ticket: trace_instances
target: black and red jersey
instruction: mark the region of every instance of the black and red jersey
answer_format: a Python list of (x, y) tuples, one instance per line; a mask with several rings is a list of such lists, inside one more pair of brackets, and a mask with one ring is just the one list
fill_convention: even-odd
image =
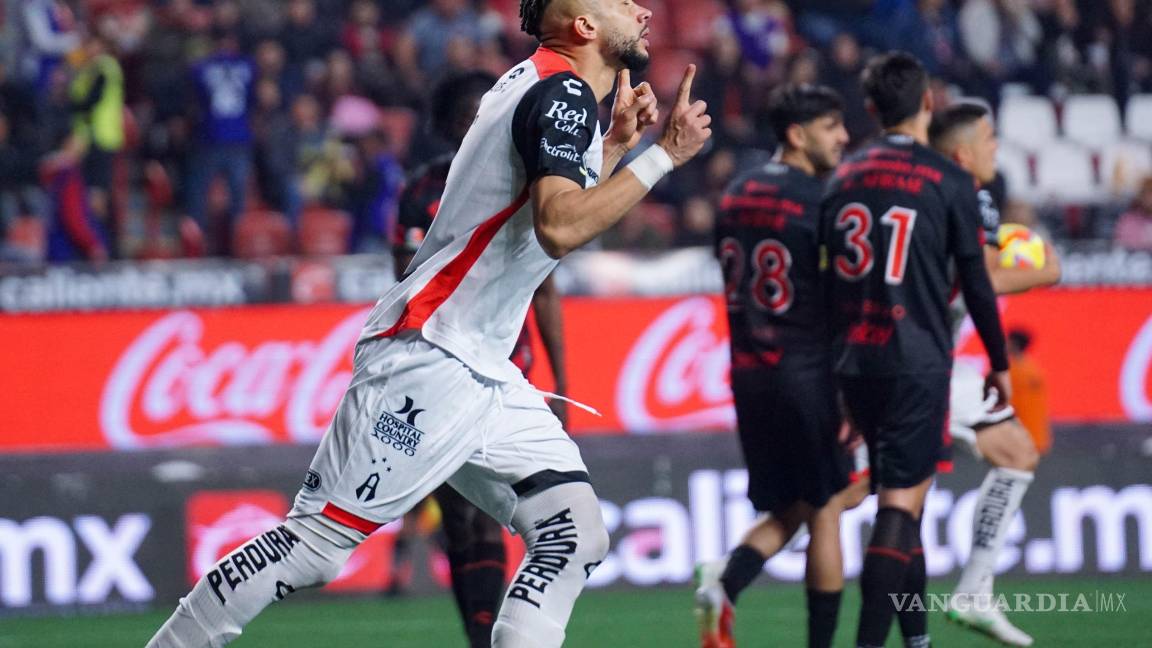
[(828, 255), (827, 282), (835, 370), (842, 375), (894, 375), (950, 371), (953, 345), (947, 307), (953, 290), (952, 262), (970, 267), (977, 256), (983, 264), (981, 207), (973, 178), (944, 156), (904, 135), (888, 135), (857, 152), (839, 167), (830, 182), (821, 210), (821, 236)]
[(788, 164), (769, 162), (741, 175), (732, 182), (722, 197), (716, 227), (715, 251), (724, 272), (726, 302), (732, 342), (734, 368), (778, 364), (782, 354), (795, 351), (823, 351), (827, 345), (826, 325), (820, 288), (818, 228), (822, 183), (816, 178)]
[(399, 198), (397, 223), (392, 242), (395, 251), (414, 255), (423, 241), (434, 219), (444, 192), (453, 155), (449, 154), (433, 160), (416, 171), (412, 179), (404, 188)]

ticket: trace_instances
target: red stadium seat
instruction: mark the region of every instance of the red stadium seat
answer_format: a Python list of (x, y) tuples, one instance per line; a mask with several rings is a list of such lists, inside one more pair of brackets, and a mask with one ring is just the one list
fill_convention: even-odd
[(347, 213), (337, 210), (318, 208), (305, 209), (301, 215), (298, 234), (298, 249), (303, 255), (318, 256), (346, 254), (348, 250), (351, 225), (351, 218)]
[(236, 220), (233, 230), (233, 255), (239, 258), (255, 259), (286, 255), (292, 251), (292, 233), (290, 225), (282, 213), (271, 211), (252, 211), (244, 214)]

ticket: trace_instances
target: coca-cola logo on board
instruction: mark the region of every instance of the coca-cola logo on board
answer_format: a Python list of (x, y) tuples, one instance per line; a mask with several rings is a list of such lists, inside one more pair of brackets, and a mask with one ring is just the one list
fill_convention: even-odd
[(278, 339), (275, 329), (255, 340), (232, 340), (227, 331), (207, 331), (204, 319), (194, 312), (180, 311), (162, 316), (140, 334), (119, 357), (104, 387), (100, 403), (100, 426), (111, 447), (123, 449), (201, 444), (242, 444), (278, 442), (315, 442), (321, 437), (351, 378), (351, 353), (366, 315), (366, 310), (349, 315), (321, 335), (303, 339)]
[(1122, 402), (1125, 412), (1132, 421), (1143, 422), (1152, 421), (1152, 357), (1152, 317), (1149, 317), (1131, 342), (1125, 355), (1120, 374), (1119, 388)]
[(677, 302), (652, 321), (637, 339), (624, 362), (616, 388), (616, 403), (621, 421), (626, 429), (639, 432), (663, 430), (690, 430), (728, 428), (734, 426), (735, 416), (729, 384), (730, 351), (720, 310), (707, 297), (693, 297)]

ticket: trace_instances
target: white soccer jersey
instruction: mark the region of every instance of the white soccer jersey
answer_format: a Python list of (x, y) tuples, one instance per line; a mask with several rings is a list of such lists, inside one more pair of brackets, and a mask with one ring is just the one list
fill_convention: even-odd
[(458, 357), (479, 374), (498, 380), (510, 380), (519, 370), (508, 360), (523, 323), (534, 292), (558, 263), (543, 250), (536, 237), (528, 189), (533, 181), (547, 175), (562, 175), (590, 188), (598, 181), (604, 150), (597, 117), (597, 101), (591, 88), (575, 74), (565, 59), (542, 47), (532, 57), (509, 70), (482, 99), (477, 116), (452, 164), (437, 215), (405, 278), (378, 301), (362, 333), (361, 340), (391, 336), (405, 330), (420, 330), (425, 339)]

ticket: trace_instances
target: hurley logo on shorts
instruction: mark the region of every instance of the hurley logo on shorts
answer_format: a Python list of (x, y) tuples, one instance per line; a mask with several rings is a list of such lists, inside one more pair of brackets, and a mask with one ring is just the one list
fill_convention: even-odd
[[(410, 457), (414, 456), (424, 433), (415, 427), (417, 416), (426, 410), (416, 408), (412, 398), (405, 396), (405, 405), (393, 413), (386, 411), (381, 413), (372, 430), (372, 434), (375, 438)], [(399, 418), (395, 415), (404, 415), (404, 419)]]
[(207, 573), (205, 577), (209, 585), (222, 604), (226, 604), (226, 598), (222, 592), (222, 587), (226, 582), (232, 592), (238, 585), (266, 569), (268, 565), (277, 563), (290, 554), (294, 546), (300, 542), (300, 538), (283, 526), (278, 527), (255, 538), (220, 561), (215, 568)]
[(569, 507), (553, 516), (536, 524), (535, 529), (539, 531), (543, 530), (527, 557), (526, 564), (521, 568), (517, 577), (510, 585), (507, 596), (524, 601), (538, 608), (540, 604), (534, 597), (545, 594), (548, 586), (568, 565), (578, 546), (577, 540), (578, 534)]

